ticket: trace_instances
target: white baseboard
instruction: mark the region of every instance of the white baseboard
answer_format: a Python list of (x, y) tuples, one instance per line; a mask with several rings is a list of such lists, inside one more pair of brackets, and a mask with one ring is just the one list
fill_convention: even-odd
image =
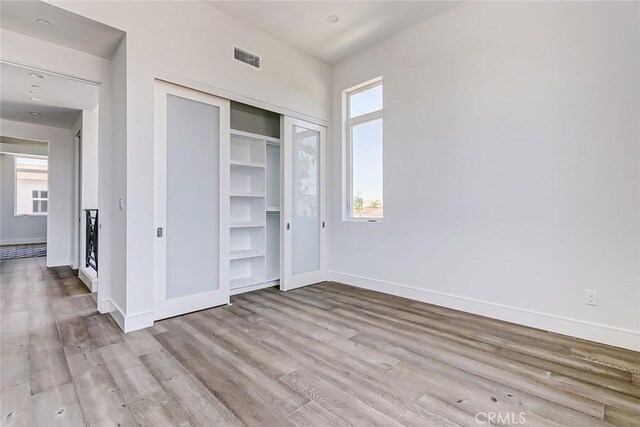
[(154, 322), (153, 317), (153, 312), (150, 310), (127, 315), (111, 300), (107, 300), (109, 301), (106, 305), (111, 305), (114, 310), (109, 312), (109, 313), (121, 329), (126, 333), (152, 326)]
[(0, 246), (9, 245), (33, 244), (43, 244), (47, 242), (46, 237), (42, 238), (38, 238), (20, 239), (6, 239), (0, 240)]
[(103, 299), (98, 301), (98, 311), (102, 314), (107, 314), (116, 311), (117, 309), (110, 299)]
[(85, 268), (78, 268), (78, 276), (82, 282), (86, 285), (90, 292), (98, 292), (98, 279), (93, 271)]
[(72, 266), (68, 258), (54, 258), (47, 256), (47, 267), (48, 267)]
[(354, 286), (458, 310), (531, 327), (636, 351), (640, 351), (640, 331), (625, 329), (520, 308), (418, 288), (402, 284), (394, 283), (346, 273), (329, 272), (330, 280)]

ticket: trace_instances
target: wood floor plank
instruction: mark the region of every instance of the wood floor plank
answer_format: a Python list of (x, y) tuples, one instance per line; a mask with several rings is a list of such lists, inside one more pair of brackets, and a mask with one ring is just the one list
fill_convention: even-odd
[(279, 379), (298, 393), (317, 404), (330, 413), (345, 421), (348, 425), (357, 426), (400, 426), (393, 419), (364, 404), (363, 402), (335, 387), (308, 371), (303, 369), (293, 372)]
[(212, 359), (208, 353), (204, 353), (205, 348), (184, 337), (184, 333), (177, 333), (170, 331), (156, 336), (159, 341), (219, 400), (244, 424), (253, 426), (272, 425), (292, 425), (273, 404), (273, 401), (264, 399), (251, 383), (244, 378), (238, 378), (236, 371), (223, 364), (219, 364), (217, 360)]
[(194, 377), (190, 374), (174, 376), (162, 382), (161, 385), (174, 400), (193, 426), (201, 426), (206, 427), (211, 425), (240, 426), (242, 425), (241, 421), (221, 402)]
[(385, 370), (399, 361), (396, 358), (374, 351), (366, 347), (356, 345), (348, 339), (325, 329), (321, 326), (296, 319), (295, 323), (290, 321), (291, 317), (267, 307), (255, 301), (244, 302), (244, 307), (252, 311), (262, 319), (266, 319), (282, 327), (291, 330), (291, 333), (322, 343), (324, 343), (341, 350)]
[(640, 358), (636, 358), (633, 360), (628, 360), (619, 357), (613, 356), (600, 352), (590, 351), (578, 348), (571, 348), (571, 355), (575, 358), (599, 364), (608, 367), (612, 367), (616, 369), (628, 372), (634, 375), (640, 375)]
[(2, 315), (1, 319), (2, 329), (2, 333), (0, 337), (0, 374), (0, 389), (4, 390), (18, 386), (26, 383), (30, 392), (30, 378), (29, 349), (29, 318), (27, 310), (19, 312), (13, 312)]
[(134, 355), (139, 356), (149, 353), (161, 350), (162, 346), (147, 329), (143, 329), (124, 334), (124, 340), (128, 345), (130, 350)]
[(338, 416), (326, 410), (315, 402), (311, 401), (292, 413), (288, 417), (297, 427), (321, 427), (326, 426), (349, 427), (350, 425)]
[(82, 412), (74, 384), (68, 384), (53, 388), (32, 397), (33, 425), (38, 426), (45, 426), (80, 427), (85, 425), (85, 421)]
[(34, 395), (55, 387), (70, 383), (71, 377), (53, 313), (50, 308), (46, 310), (39, 310), (29, 313), (29, 356), (31, 388)]
[(523, 363), (541, 368), (560, 376), (574, 379), (599, 386), (612, 391), (628, 395), (637, 399), (640, 398), (640, 387), (627, 381), (597, 374), (590, 371), (586, 371), (571, 367), (551, 361), (521, 353), (507, 349), (501, 349), (498, 353), (499, 357)]
[(237, 356), (242, 358), (246, 362), (252, 364), (273, 378), (278, 378), (281, 376), (300, 368), (300, 364), (292, 359), (272, 350), (271, 348), (261, 345), (258, 341), (246, 339), (247, 337), (237, 333), (231, 328), (214, 317), (209, 316), (204, 312), (195, 314), (192, 318), (191, 325), (195, 327), (199, 327), (207, 333), (222, 346), (232, 350)]
[(90, 340), (79, 344), (65, 347), (65, 352), (83, 413), (87, 424), (92, 426), (107, 425), (131, 426), (136, 424), (134, 419), (104, 361), (96, 344)]
[(390, 372), (400, 369), (409, 369), (410, 374), (416, 382), (426, 385), (435, 380), (436, 388), (439, 383), (438, 374), (442, 379), (443, 384), (447, 383), (449, 377), (472, 384), (478, 393), (504, 396), (518, 402), (524, 410), (535, 412), (552, 421), (572, 420), (574, 425), (602, 425), (598, 422), (603, 418), (604, 406), (592, 401), (566, 393), (551, 389), (548, 393), (543, 393), (544, 385), (534, 382), (520, 387), (521, 378), (514, 381), (513, 375), (507, 372), (497, 378), (489, 379), (486, 375), (471, 371), (467, 371), (461, 367), (452, 366), (448, 360), (443, 361), (410, 351), (384, 337), (377, 337), (361, 334), (352, 339), (393, 354), (403, 359), (408, 364), (393, 368)]
[(353, 383), (358, 377), (369, 383), (372, 392), (389, 395), (404, 402), (412, 402), (418, 399), (424, 392), (423, 387), (410, 379), (406, 381), (389, 381), (385, 371), (378, 369), (374, 366), (352, 355), (302, 337), (293, 338), (287, 329), (278, 325), (262, 322), (256, 317), (242, 318), (236, 316), (228, 310), (213, 310), (208, 314), (233, 327), (232, 331), (240, 336), (245, 335), (244, 339), (251, 339), (269, 347), (283, 357), (303, 363), (306, 367), (316, 369), (325, 369), (324, 375), (332, 378), (341, 377), (342, 385), (352, 390)]
[(207, 332), (203, 333), (199, 328), (194, 327), (192, 322), (186, 319), (174, 319), (171, 325), (175, 325), (176, 330), (194, 338), (206, 349), (212, 360), (210, 367), (213, 363), (227, 374), (232, 375), (235, 382), (242, 383), (253, 388), (264, 400), (272, 405), (285, 416), (307, 403), (307, 399), (293, 393), (277, 381), (270, 381), (274, 377), (262, 370), (255, 362), (239, 356), (237, 352), (221, 343), (207, 338)]
[(89, 335), (98, 347), (106, 346), (123, 342), (124, 340), (123, 335), (116, 325), (109, 320), (108, 316), (97, 313), (96, 314), (90, 315), (83, 318)]
[(169, 426), (183, 427), (191, 425), (184, 414), (178, 407), (174, 401), (163, 390), (154, 393), (132, 403), (129, 406), (137, 424), (144, 427)]
[(254, 301), (259, 301), (266, 306), (291, 317), (315, 324), (319, 327), (326, 329), (345, 338), (349, 338), (357, 334), (359, 331), (329, 320), (320, 319), (312, 314), (305, 312), (304, 308), (301, 309), (300, 307), (294, 308), (282, 303), (281, 300), (277, 294), (269, 292), (265, 292), (258, 295), (256, 295)]
[(11, 387), (6, 388), (0, 391), (0, 400), (1, 416), (0, 425), (5, 426), (32, 426), (31, 393), (30, 382), (24, 382)]
[(130, 403), (158, 393), (162, 393), (162, 389), (156, 380), (149, 372), (137, 356), (131, 352), (128, 343), (124, 342), (101, 347), (98, 349), (116, 384), (121, 392), (125, 402)]

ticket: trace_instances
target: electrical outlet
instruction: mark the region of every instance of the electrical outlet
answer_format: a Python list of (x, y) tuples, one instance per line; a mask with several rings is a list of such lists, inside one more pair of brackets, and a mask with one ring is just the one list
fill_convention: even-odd
[(346, 256), (342, 255), (340, 258), (340, 262), (341, 264), (345, 264), (346, 262)]
[(589, 305), (597, 306), (598, 302), (598, 295), (597, 291), (591, 290), (586, 290), (586, 304)]

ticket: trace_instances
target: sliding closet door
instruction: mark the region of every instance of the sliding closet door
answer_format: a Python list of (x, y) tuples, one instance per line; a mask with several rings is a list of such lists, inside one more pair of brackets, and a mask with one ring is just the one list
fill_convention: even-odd
[(327, 128), (285, 116), (283, 127), (284, 182), (283, 251), (283, 271), (281, 289), (288, 290), (326, 280), (326, 261), (325, 252), (326, 240), (325, 213), (326, 207), (325, 170), (326, 129)]
[(156, 82), (155, 189), (156, 250), (155, 255), (155, 298), (154, 313), (156, 320), (228, 303), (229, 299), (228, 276), (228, 252), (229, 118), (229, 101), (210, 95), (162, 82)]

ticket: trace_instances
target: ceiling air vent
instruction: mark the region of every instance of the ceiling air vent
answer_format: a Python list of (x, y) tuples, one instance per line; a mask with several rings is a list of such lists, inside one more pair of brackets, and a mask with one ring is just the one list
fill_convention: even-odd
[(234, 57), (235, 59), (245, 63), (259, 69), (261, 66), (260, 62), (261, 58), (256, 55), (243, 50), (236, 47), (234, 47)]

